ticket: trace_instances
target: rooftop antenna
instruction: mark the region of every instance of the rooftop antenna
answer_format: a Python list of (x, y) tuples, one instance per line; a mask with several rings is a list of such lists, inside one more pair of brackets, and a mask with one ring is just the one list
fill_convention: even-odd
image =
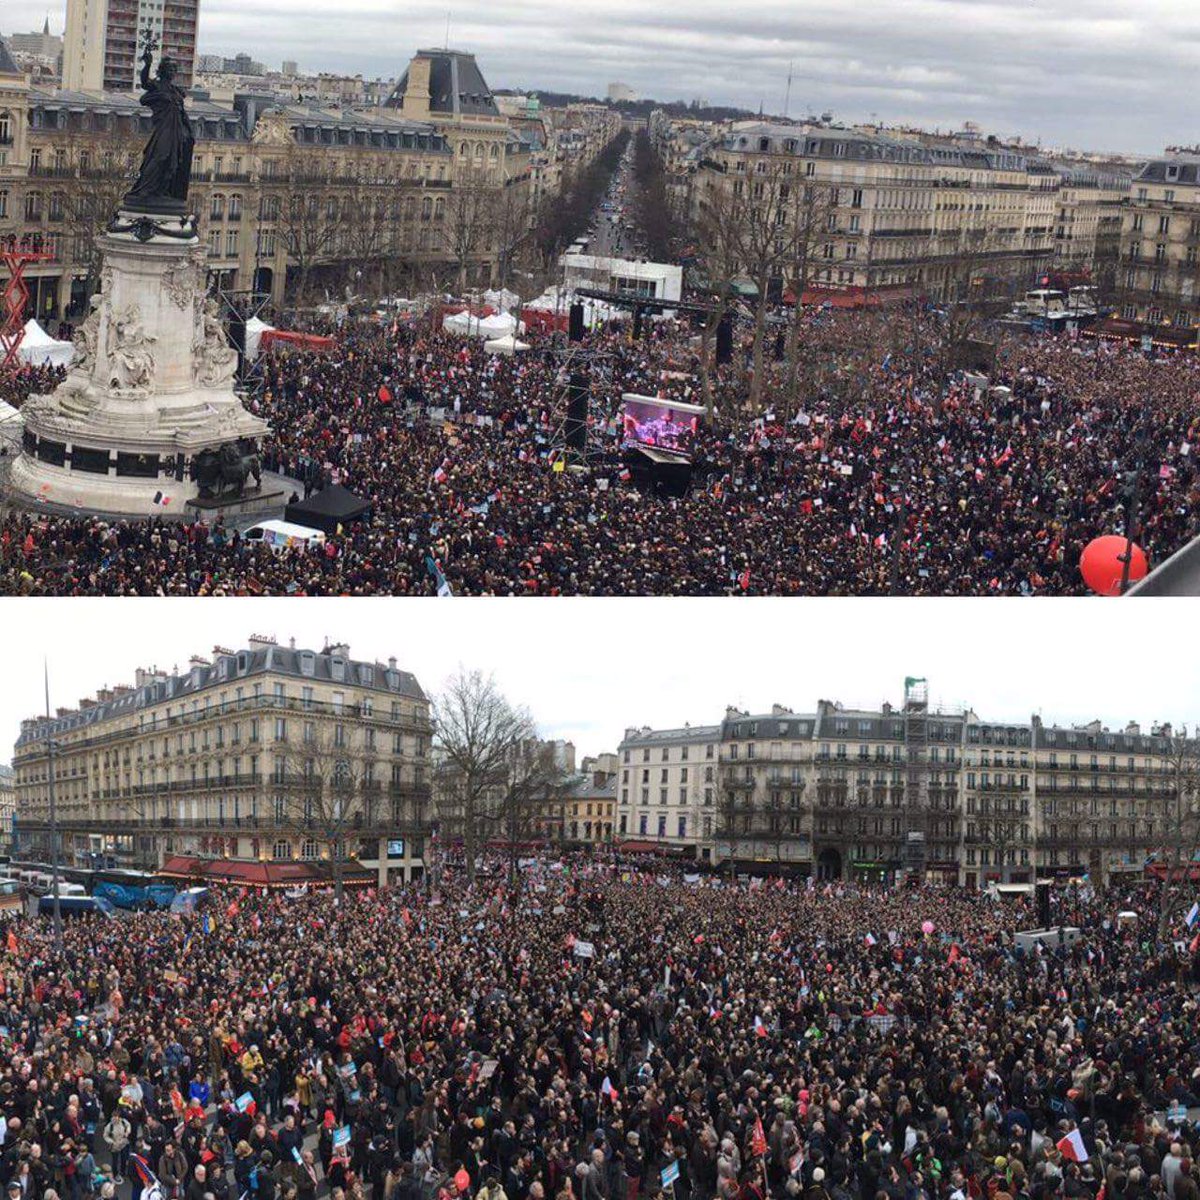
[(449, 51), (449, 38), (450, 28), (451, 12), (448, 8), (446, 19), (446, 27), (444, 48)]
[(794, 60), (789, 62), (789, 66), (785, 96), (785, 102), (783, 115), (785, 120), (789, 119), (790, 107), (790, 94), (792, 86), (793, 76)]

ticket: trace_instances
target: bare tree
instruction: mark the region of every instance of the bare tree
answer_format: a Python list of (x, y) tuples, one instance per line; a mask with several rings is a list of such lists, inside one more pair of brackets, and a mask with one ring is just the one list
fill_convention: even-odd
[(348, 838), (367, 829), (377, 828), (382, 816), (380, 804), (381, 785), (374, 779), (376, 756), (369, 728), (352, 721), (342, 722), (334, 712), (305, 720), (297, 755), (284, 757), (276, 749), (276, 772), (273, 781), (276, 823), (303, 841), (315, 842), (331, 866), (337, 903), (342, 899)]
[(714, 161), (706, 163), (697, 188), (697, 208), (693, 234), (697, 247), (698, 267), (703, 276), (704, 288), (712, 298), (712, 309), (706, 317), (701, 332), (700, 365), (702, 393), (708, 417), (712, 417), (715, 404), (713, 388), (713, 341), (721, 322), (731, 314), (737, 281), (741, 273), (741, 224), (744, 213), (744, 191), (740, 194), (725, 176), (724, 169)]
[(526, 766), (520, 747), (535, 737), (533, 722), (527, 711), (514, 708), (501, 692), (492, 677), (462, 669), (448, 681), (433, 705), (440, 765), (437, 776), (438, 817), (449, 836), (462, 838), (468, 883), (474, 884), (477, 856), (487, 840), (489, 830), (503, 821), (523, 794)]
[(1021, 814), (1012, 804), (1013, 793), (985, 793), (980, 802), (977, 842), (981, 848), (987, 850), (994, 866), (999, 870), (999, 883), (1005, 883), (1004, 872), (1021, 844)]
[(790, 259), (786, 265), (786, 282), (794, 297), (792, 316), (788, 326), (784, 356), (786, 376), (784, 394), (787, 400), (784, 419), (789, 415), (791, 406), (798, 402), (800, 368), (802, 359), (800, 352), (800, 337), (804, 314), (802, 300), (814, 273), (818, 244), (828, 244), (830, 217), (836, 218), (837, 203), (835, 190), (821, 183), (807, 181), (793, 191), (790, 184), (785, 184), (782, 202), (791, 209), (789, 247)]
[(339, 230), (337, 203), (323, 193), (329, 178), (328, 159), (320, 151), (294, 146), (289, 148), (282, 165), (284, 169), (278, 185), (271, 187), (264, 196), (263, 203), (278, 222), (277, 229), (284, 242), (289, 262), (297, 268), (297, 286), (294, 298), (297, 304), (303, 304), (307, 297), (309, 281), (314, 266), (329, 259)]
[[(469, 268), (487, 251), (494, 224), (499, 188), (482, 169), (476, 170), (468, 168), (457, 176), (448, 195), (443, 230), (444, 243), (457, 271), (457, 290), (460, 295), (466, 292)], [(443, 199), (438, 197), (435, 205)]]

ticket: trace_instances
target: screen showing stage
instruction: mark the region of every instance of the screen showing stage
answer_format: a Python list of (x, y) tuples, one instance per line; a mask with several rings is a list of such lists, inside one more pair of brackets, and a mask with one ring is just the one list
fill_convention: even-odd
[(688, 458), (692, 457), (699, 418), (704, 411), (701, 407), (632, 394), (622, 396), (623, 444), (625, 448), (640, 446), (653, 448)]

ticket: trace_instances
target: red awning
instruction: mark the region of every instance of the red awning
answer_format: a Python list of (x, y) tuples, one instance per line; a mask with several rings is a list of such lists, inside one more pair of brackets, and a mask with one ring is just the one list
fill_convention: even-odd
[(335, 343), (332, 337), (297, 332), (276, 330), (266, 330), (261, 334), (259, 346), (262, 351), (267, 351), (273, 344), (280, 343), (294, 346), (298, 348), (315, 350), (332, 348)]
[[(226, 859), (204, 859), (192, 856), (176, 855), (167, 859), (158, 873), (162, 876), (254, 887), (289, 887), (304, 883), (322, 884), (330, 881), (331, 875), (327, 864), (287, 861), (269, 861)], [(374, 873), (357, 867), (346, 866), (342, 881), (349, 886), (371, 885), (375, 880)]]
[(631, 840), (618, 843), (618, 850), (627, 853), (664, 853), (667, 848), (655, 842)]

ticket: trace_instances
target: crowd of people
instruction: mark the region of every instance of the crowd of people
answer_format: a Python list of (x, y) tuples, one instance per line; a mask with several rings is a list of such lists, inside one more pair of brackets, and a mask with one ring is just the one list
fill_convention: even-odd
[(1057, 900), (1056, 920), (1079, 928), (1079, 939), (1025, 952), (1013, 935), (1034, 922), (1029, 903), (945, 888), (875, 889), (840, 883), (716, 880), (650, 867), (540, 858), (524, 861), (516, 886), (498, 871), (471, 884), (447, 870), (436, 885), (297, 894), (214, 891), (200, 912), (123, 917), (119, 938), (98, 916), (66, 921), (59, 953), (48, 918), (11, 918), (1, 932), (0, 1188), (18, 1200), (493, 1200), (1196, 1200), (1200, 1055), (1197, 986), (1185, 943), (1158, 941), (1158, 902), (1149, 884), (1112, 892), (1070, 889)]
[[(941, 377), (928, 354), (866, 346), (840, 360), (835, 348), (861, 314), (819, 312), (806, 318), (799, 354), (819, 354), (830, 368), (785, 404), (779, 383), (787, 368), (769, 360), (768, 409), (747, 414), (744, 353), (702, 385), (695, 331), (684, 323), (661, 322), (635, 342), (624, 325), (590, 333), (591, 454), (585, 471), (561, 458), (563, 369), (546, 335), (530, 333), (531, 351), (509, 359), (442, 331), (367, 323), (342, 326), (333, 352), (270, 354), (265, 362), (266, 387), (254, 406), (273, 428), (264, 450), (268, 467), (291, 478), (297, 494), (334, 481), (370, 501), (372, 516), (343, 530), (316, 553), (250, 547), (230, 524), (186, 520), (118, 521), (44, 511), (10, 512), (0, 532), (0, 591), (48, 594), (432, 594), (445, 580), (454, 594), (1075, 594), (1085, 590), (1078, 565), (1082, 548), (1097, 535), (1126, 532), (1128, 516), (1152, 562), (1159, 562), (1197, 534), (1197, 360), (1189, 354), (1148, 360), (1140, 351), (1097, 342), (1015, 338), (1003, 346), (988, 389), (957, 372)], [(622, 453), (621, 399), (625, 391), (714, 405), (696, 440), (690, 489), (682, 496), (647, 483)], [(1128, 512), (1136, 474), (1137, 512)]]

